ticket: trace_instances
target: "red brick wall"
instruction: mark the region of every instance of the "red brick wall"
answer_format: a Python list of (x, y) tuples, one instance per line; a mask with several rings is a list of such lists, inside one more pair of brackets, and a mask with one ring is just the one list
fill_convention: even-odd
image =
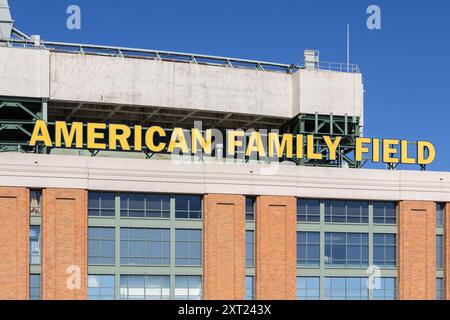
[(0, 300), (27, 300), (29, 296), (29, 203), (29, 193), (26, 188), (0, 187), (0, 288)]
[(399, 227), (398, 234), (399, 240), (398, 257), (398, 295), (400, 299), (407, 300), (425, 299), (433, 301), (436, 297), (436, 204), (432, 202), (408, 201), (401, 201), (399, 204)]
[(209, 194), (204, 197), (204, 242), (203, 282), (204, 294), (204, 299), (212, 300), (225, 299), (245, 299), (245, 197), (240, 195), (223, 195)]
[(444, 233), (445, 231), (444, 240), (445, 245), (444, 248), (444, 290), (445, 288), (444, 297), (446, 300), (450, 300), (450, 203), (447, 203), (445, 207), (444, 224)]
[(256, 218), (256, 299), (296, 299), (296, 197), (261, 196), (257, 198), (255, 220)]
[(72, 300), (87, 299), (87, 192), (84, 190), (66, 189), (45, 189), (43, 193), (42, 247), (42, 299), (57, 299)]

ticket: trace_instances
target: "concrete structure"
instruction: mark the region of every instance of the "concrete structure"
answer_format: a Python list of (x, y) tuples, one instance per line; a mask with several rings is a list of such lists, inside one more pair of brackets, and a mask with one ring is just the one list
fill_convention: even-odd
[[(342, 160), (352, 149), (342, 150), (338, 162), (315, 162), (311, 168), (301, 158), (293, 165), (267, 163), (237, 158), (226, 161), (217, 156), (208, 159), (195, 156), (178, 159), (144, 153), (136, 160), (136, 154), (120, 152), (99, 154), (94, 150), (61, 150), (29, 146), (29, 135), (36, 120), (43, 119), (50, 125), (56, 120), (115, 123), (135, 125), (191, 128), (196, 120), (203, 120), (203, 127), (277, 129), (291, 133), (340, 135), (352, 147), (355, 137), (361, 136), (364, 116), (362, 74), (353, 66), (326, 67), (317, 60), (302, 67), (246, 60), (124, 48), (115, 48), (11, 39), (2, 39), (0, 50), (0, 217), (3, 223), (0, 227), (0, 299), (368, 299), (450, 299), (449, 239), (450, 173), (346, 168)], [(380, 281), (374, 286), (367, 284), (368, 273)]]

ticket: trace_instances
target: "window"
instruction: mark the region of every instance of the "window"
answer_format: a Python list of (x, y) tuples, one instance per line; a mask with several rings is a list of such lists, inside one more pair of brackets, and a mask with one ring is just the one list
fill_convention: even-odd
[(30, 190), (30, 215), (33, 216), (41, 216), (42, 210), (42, 190)]
[(30, 260), (30, 264), (35, 265), (37, 265), (41, 263), (40, 258), (41, 258), (40, 254), (41, 250), (40, 241), (40, 226), (30, 226), (29, 232)]
[(297, 300), (319, 300), (320, 298), (320, 278), (318, 277), (297, 277)]
[(444, 219), (445, 203), (437, 203), (436, 212), (436, 223), (437, 227), (443, 227), (444, 225)]
[(133, 194), (121, 194), (120, 197), (121, 217), (136, 217), (159, 218), (170, 218), (170, 196), (168, 195), (146, 194), (148, 195), (135, 193)]
[(40, 291), (40, 275), (38, 274), (30, 274), (29, 283), (29, 299), (32, 300), (40, 300), (41, 296)]
[(253, 221), (255, 217), (255, 201), (256, 201), (255, 197), (250, 197), (248, 196), (245, 198), (246, 202), (246, 210), (245, 208), (246, 220), (249, 221)]
[(298, 199), (297, 202), (297, 221), (302, 222), (320, 222), (320, 201), (318, 200)]
[(88, 212), (89, 216), (93, 216), (112, 217), (115, 215), (115, 195), (116, 194), (112, 193), (89, 192), (88, 198)]
[(443, 269), (444, 265), (444, 236), (442, 235), (437, 235), (436, 238), (436, 268), (439, 269)]
[(175, 253), (176, 257), (176, 266), (189, 265), (196, 265), (198, 266), (202, 264), (202, 231), (193, 229), (176, 229), (176, 241), (175, 245), (176, 251)]
[(320, 265), (320, 232), (297, 232), (297, 265), (305, 267), (316, 267)]
[(396, 278), (379, 278), (380, 284), (379, 288), (377, 288), (373, 289), (373, 299), (376, 300), (395, 300), (396, 298)]
[(380, 267), (396, 267), (396, 234), (373, 234), (374, 246), (374, 264)]
[(89, 265), (111, 265), (115, 264), (115, 228), (109, 227), (88, 227), (88, 259)]
[(368, 300), (368, 295), (367, 278), (349, 277), (325, 277), (325, 299), (330, 300)]
[(202, 200), (201, 196), (178, 195), (180, 196), (175, 196), (175, 217), (178, 219), (202, 219)]
[(245, 300), (254, 300), (254, 277), (252, 276), (246, 276), (245, 281)]
[(88, 300), (115, 300), (115, 279), (114, 275), (88, 275)]
[(122, 275), (120, 278), (120, 298), (124, 300), (170, 300), (170, 276), (151, 275), (153, 276), (133, 275)]
[(368, 223), (368, 202), (360, 201), (353, 201), (336, 200), (332, 201), (325, 201), (325, 222), (332, 223)]
[(202, 296), (201, 276), (175, 276), (175, 300), (201, 300)]
[(170, 229), (121, 228), (120, 232), (121, 242), (120, 254), (121, 256), (120, 260), (122, 265), (170, 265)]
[(353, 267), (368, 267), (368, 234), (364, 233), (331, 233), (327, 232), (325, 235), (325, 264), (327, 265)]
[(246, 267), (254, 267), (255, 265), (255, 257), (254, 252), (255, 251), (254, 244), (255, 246), (254, 237), (254, 231), (246, 231)]
[(396, 224), (396, 204), (393, 202), (374, 202), (373, 205), (373, 222), (376, 224)]
[(437, 278), (436, 281), (436, 300), (444, 300), (444, 279), (442, 278)]

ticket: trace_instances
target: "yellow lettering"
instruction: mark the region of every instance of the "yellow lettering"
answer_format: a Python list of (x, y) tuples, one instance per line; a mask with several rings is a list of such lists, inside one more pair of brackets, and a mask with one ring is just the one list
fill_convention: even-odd
[(291, 134), (283, 134), (281, 144), (280, 142), (279, 135), (276, 133), (269, 133), (268, 136), (268, 147), (269, 157), (274, 157), (275, 155), (279, 158), (281, 158), (286, 151), (286, 157), (288, 158), (292, 158), (293, 156), (293, 135)]
[(398, 163), (400, 159), (392, 157), (398, 152), (396, 148), (394, 146), (398, 145), (399, 144), (399, 140), (393, 139), (384, 139), (383, 142), (383, 162), (386, 163)]
[(312, 135), (308, 135), (307, 138), (307, 158), (310, 159), (314, 159), (321, 160), (322, 158), (322, 154), (320, 153), (316, 153), (314, 150), (314, 136)]
[(336, 137), (336, 138), (333, 142), (329, 136), (323, 136), (323, 138), (326, 144), (329, 151), (329, 159), (332, 160), (336, 160), (336, 152), (339, 145), (342, 139), (342, 137)]
[[(435, 159), (436, 155), (436, 151), (434, 146), (432, 143), (425, 141), (418, 141), (417, 146), (418, 164), (424, 165), (431, 164)], [(428, 157), (425, 157), (425, 149), (429, 150), (428, 151)]]
[[(131, 130), (129, 126), (117, 124), (110, 124), (109, 127), (109, 149), (114, 150), (118, 149), (117, 148), (117, 142), (118, 140), (122, 149), (123, 150), (128, 151), (130, 150), (130, 146), (128, 140), (128, 139), (131, 135)], [(119, 135), (118, 131), (122, 131)]]
[(98, 132), (95, 130), (102, 129), (106, 129), (106, 124), (96, 123), (88, 123), (87, 126), (87, 131), (88, 141), (87, 145), (88, 149), (106, 149), (106, 144), (104, 143), (97, 143), (96, 140), (99, 139), (104, 139), (104, 132)]
[(52, 144), (49, 132), (47, 127), (45, 121), (41, 120), (37, 120), (35, 125), (33, 131), (30, 141), (30, 146), (35, 146), (37, 141), (38, 142), (44, 142), (45, 147), (52, 147)]
[(184, 132), (182, 128), (174, 128), (172, 133), (171, 138), (168, 149), (168, 152), (173, 153), (174, 149), (178, 148), (184, 153), (188, 153), (188, 148), (185, 137)]
[(230, 156), (234, 156), (236, 147), (241, 147), (242, 145), (242, 140), (236, 140), (237, 137), (244, 137), (244, 132), (241, 130), (231, 130), (227, 131), (227, 154)]
[(367, 144), (371, 142), (371, 139), (369, 138), (356, 138), (355, 156), (355, 160), (358, 161), (362, 161), (363, 159), (363, 154), (369, 152), (369, 148), (364, 145), (365, 144)]
[(151, 126), (146, 132), (145, 139), (147, 148), (152, 152), (159, 152), (163, 151), (166, 145), (162, 142), (155, 145), (155, 133), (158, 133), (160, 137), (165, 137), (166, 135), (165, 131), (160, 127), (158, 126)]
[(261, 136), (259, 132), (252, 132), (250, 136), (247, 148), (246, 155), (249, 156), (254, 152), (257, 152), (260, 157), (265, 157), (266, 153), (262, 142)]
[(413, 158), (409, 158), (408, 155), (408, 141), (404, 140), (402, 140), (401, 143), (401, 163), (406, 164), (415, 164), (416, 162), (417, 161)]
[(204, 139), (200, 130), (195, 128), (193, 129), (192, 130), (192, 153), (196, 155), (198, 148), (198, 144), (200, 144), (202, 150), (207, 154), (211, 154), (212, 152), (212, 131), (210, 130), (206, 130), (205, 135), (206, 135), (206, 139)]

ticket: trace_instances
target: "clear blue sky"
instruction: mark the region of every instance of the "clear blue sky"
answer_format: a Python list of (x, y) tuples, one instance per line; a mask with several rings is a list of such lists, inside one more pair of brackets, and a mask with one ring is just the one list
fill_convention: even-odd
[[(129, 0), (125, 1), (99, 0), (9, 0), (16, 26), (29, 34), (39, 34), (46, 40), (114, 45), (219, 55), (287, 63), (296, 63), (302, 59), (304, 48), (319, 49), (322, 61), (346, 62), (346, 24), (350, 22), (352, 31), (351, 62), (361, 65), (365, 87), (365, 135), (371, 137), (398, 138), (433, 141), (437, 149), (437, 160), (428, 170), (450, 171), (450, 141), (448, 141), (450, 124), (450, 1), (446, 0), (281, 0), (277, 1), (253, 0), (236, 0), (218, 1), (212, 0), (176, 1)], [(79, 32), (66, 29), (66, 7), (71, 4), (80, 5), (82, 12), (82, 28)], [(382, 30), (368, 30), (366, 26), (366, 9), (371, 3), (381, 6)]]

